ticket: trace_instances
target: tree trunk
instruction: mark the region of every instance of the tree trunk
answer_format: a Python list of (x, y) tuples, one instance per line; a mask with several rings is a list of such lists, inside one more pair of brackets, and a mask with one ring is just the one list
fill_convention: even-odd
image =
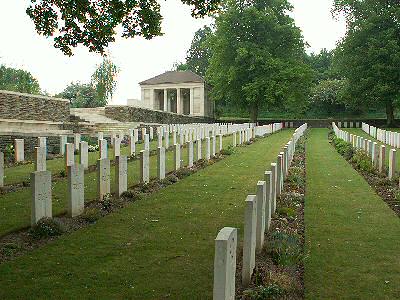
[(395, 126), (394, 111), (393, 103), (392, 101), (388, 101), (387, 103), (386, 101), (386, 107), (387, 123), (387, 127), (393, 127)]
[(252, 123), (256, 123), (258, 118), (258, 103), (256, 102), (254, 102), (250, 104), (250, 120)]

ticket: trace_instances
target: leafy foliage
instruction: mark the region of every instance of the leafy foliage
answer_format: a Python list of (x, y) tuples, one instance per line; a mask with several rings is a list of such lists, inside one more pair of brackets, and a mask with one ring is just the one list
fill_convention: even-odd
[(375, 170), (371, 161), (371, 159), (365, 151), (360, 150), (356, 150), (354, 154), (351, 159), (351, 162), (355, 164), (356, 168), (362, 171), (370, 173), (374, 173), (376, 171)]
[(207, 73), (207, 77), (213, 87), (212, 94), (214, 100), (219, 101), (226, 99), (229, 103), (247, 108), (250, 112), (252, 121), (257, 120), (259, 108), (269, 106), (277, 106), (287, 109), (295, 103), (297, 111), (301, 110), (302, 104), (306, 99), (311, 80), (311, 70), (305, 63), (304, 43), (302, 38), (300, 29), (295, 26), (294, 21), (287, 13), (292, 9), (287, 0), (261, 1), (227, 1), (222, 13), (216, 18), (216, 31), (209, 41), (211, 48), (212, 55)]
[(76, 82), (77, 83), (72, 82), (60, 93), (55, 96), (61, 98), (70, 100), (71, 107), (77, 108), (88, 107), (95, 107), (100, 106), (100, 102), (99, 104), (96, 97), (96, 92), (92, 85), (84, 83)]
[(61, 235), (65, 230), (60, 222), (54, 219), (50, 218), (43, 218), (38, 221), (36, 225), (35, 225), (31, 228), (30, 233), (34, 238), (38, 239), (43, 238), (47, 238), (55, 236)]
[(296, 235), (283, 232), (274, 232), (271, 237), (270, 246), (269, 250), (271, 254), (273, 261), (277, 264), (283, 266), (291, 266), (295, 265), (299, 263), (303, 257), (302, 253), (302, 249), (300, 245), (299, 239)]
[[(162, 35), (161, 28), (161, 23), (162, 17), (160, 11), (160, 5), (157, 0), (82, 0), (78, 1), (60, 0), (31, 0), (31, 4), (26, 11), (29, 17), (33, 20), (37, 32), (47, 37), (53, 37), (55, 42), (54, 46), (60, 49), (65, 55), (73, 55), (72, 48), (76, 47), (81, 44), (88, 48), (93, 52), (97, 52), (103, 54), (105, 49), (110, 43), (115, 41), (116, 29), (118, 26), (122, 26), (122, 37), (129, 38), (141, 36), (147, 39)], [(206, 15), (211, 12), (215, 11), (218, 7), (220, 0), (181, 0), (185, 4), (193, 6), (192, 11), (192, 15), (196, 17), (201, 17)]]
[(24, 70), (7, 67), (3, 65), (0, 65), (0, 90), (4, 90), (32, 94), (40, 94), (41, 90), (37, 79), (34, 78), (30, 72)]
[(354, 150), (351, 143), (349, 143), (340, 138), (334, 137), (332, 141), (339, 154), (340, 154), (346, 158), (346, 159), (350, 159), (352, 158), (354, 154)]
[(114, 64), (110, 58), (104, 57), (102, 62), (97, 68), (92, 76), (92, 84), (96, 91), (96, 98), (99, 106), (105, 106), (108, 102), (108, 101), (112, 96), (115, 90), (116, 86), (116, 77), (119, 72), (119, 68)]
[(325, 79), (327, 80), (322, 80), (312, 88), (310, 98), (310, 106), (313, 110), (326, 112), (330, 114), (340, 111), (345, 111), (346, 109), (345, 103), (344, 90), (346, 86), (346, 80), (330, 79)]

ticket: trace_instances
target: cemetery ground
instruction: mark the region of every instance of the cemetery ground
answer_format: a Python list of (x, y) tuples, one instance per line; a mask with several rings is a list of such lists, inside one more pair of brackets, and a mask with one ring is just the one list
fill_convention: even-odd
[[(0, 224), (0, 237), (19, 229), (30, 227), (31, 209), (31, 189), (27, 186), (14, 192), (9, 192), (0, 196), (2, 204), (1, 205), (0, 217), (2, 221)], [(53, 206), (53, 215), (56, 216), (65, 213), (67, 202), (67, 185), (68, 179), (64, 177), (52, 183)], [(97, 173), (93, 170), (85, 175), (85, 202), (98, 199), (97, 182)], [(5, 169), (6, 179), (12, 174), (15, 181), (24, 181), (33, 169), (33, 164), (28, 164)], [(138, 184), (140, 180), (139, 175), (140, 161), (136, 159), (128, 162), (128, 186)], [(49, 166), (52, 162), (53, 169), (49, 167), (49, 169), (58, 172), (65, 170), (65, 164), (64, 159), (57, 159), (46, 161)], [(150, 174), (151, 178), (156, 178), (157, 174), (157, 156), (153, 154), (150, 158)], [(174, 168), (173, 151), (166, 151), (166, 172), (171, 172)], [(99, 156), (99, 152), (89, 152), (90, 158), (89, 165), (93, 165)], [(232, 143), (232, 136), (227, 136), (223, 138), (223, 146), (226, 150)], [(115, 167), (111, 165), (111, 192), (115, 191), (114, 183), (115, 173)], [(184, 165), (186, 166), (188, 157), (186, 148), (182, 148), (181, 153)], [(137, 144), (136, 154), (138, 157), (139, 151), (143, 149), (143, 144)], [(128, 154), (128, 147), (122, 147), (120, 152), (124, 155)], [(155, 149), (157, 142), (156, 140), (150, 143), (151, 149)], [(202, 142), (202, 148), (203, 158), (206, 148), (206, 143)], [(108, 157), (113, 157), (113, 149), (109, 149)], [(217, 149), (219, 149), (218, 138), (217, 141)], [(12, 169), (18, 168), (17, 173)]]
[[(197, 294), (201, 298), (210, 298), (212, 294), (212, 282), (214, 251), (214, 239), (218, 231), (225, 226), (237, 227), (242, 234), (244, 200), (248, 194), (255, 192), (255, 182), (263, 177), (263, 173), (276, 158), (276, 155), (292, 135), (293, 130), (283, 130), (246, 147), (238, 147), (234, 154), (189, 176), (141, 201), (135, 202), (99, 220), (96, 224), (74, 232), (14, 260), (3, 263), (0, 267), (1, 285), (0, 298), (49, 298), (57, 294), (60, 298), (150, 298), (195, 299)], [(96, 195), (96, 191), (85, 186), (86, 198), (88, 194)], [(53, 191), (59, 200), (63, 191), (62, 187), (56, 192), (55, 186)], [(60, 211), (64, 206), (63, 200), (57, 206)], [(91, 178), (86, 175), (85, 179), (88, 183)]]
[(398, 257), (400, 250), (400, 244), (398, 240), (400, 229), (400, 219), (371, 188), (361, 175), (342, 157), (337, 152), (329, 143), (327, 137), (329, 129), (312, 129), (308, 139), (306, 155), (307, 185), (305, 208), (306, 245), (305, 274), (305, 293), (306, 299), (343, 299), (347, 298), (362, 299), (398, 299), (400, 295), (400, 289), (398, 282), (400, 271), (400, 261)]

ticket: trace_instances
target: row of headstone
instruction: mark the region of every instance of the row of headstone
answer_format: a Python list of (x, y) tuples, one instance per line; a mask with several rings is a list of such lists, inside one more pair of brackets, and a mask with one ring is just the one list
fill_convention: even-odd
[[(386, 145), (378, 145), (378, 143), (360, 136), (341, 130), (335, 123), (331, 123), (336, 136), (341, 139), (351, 144), (354, 148), (362, 150), (366, 152), (369, 156), (374, 167), (379, 170), (380, 174), (386, 171), (385, 165), (386, 163)], [(396, 170), (396, 149), (390, 149), (389, 156), (388, 177), (391, 181), (394, 178)], [(363, 123), (362, 129), (366, 132), (368, 132), (364, 130), (370, 130), (365, 125), (369, 126)]]
[(360, 122), (346, 121), (339, 121), (338, 123), (338, 127), (341, 128), (360, 128)]
[[(261, 252), (264, 246), (264, 242), (265, 232), (269, 230), (272, 216), (276, 210), (276, 200), (283, 190), (283, 183), (288, 173), (289, 167), (293, 159), (296, 144), (298, 140), (304, 133), (307, 128), (307, 123), (297, 129), (290, 140), (279, 154), (275, 163), (271, 163), (271, 171), (265, 171), (263, 180), (258, 182), (255, 195), (249, 195), (245, 201), (244, 234), (243, 249), (242, 280), (242, 284), (245, 288), (250, 284), (252, 275), (255, 267), (255, 257), (257, 252)], [(235, 299), (236, 256), (238, 241), (237, 228), (225, 227), (218, 234), (215, 240), (214, 273), (213, 300), (222, 300)]]
[(368, 123), (362, 123), (362, 130), (368, 134), (382, 143), (390, 145), (391, 147), (400, 148), (400, 133), (381, 129), (367, 124)]

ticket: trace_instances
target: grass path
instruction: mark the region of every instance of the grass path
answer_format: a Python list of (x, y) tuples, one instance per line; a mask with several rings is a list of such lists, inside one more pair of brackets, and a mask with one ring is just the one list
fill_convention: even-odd
[[(19, 229), (30, 226), (31, 210), (31, 188), (25, 188), (18, 191), (0, 195), (0, 236)], [(65, 178), (52, 183), (53, 215), (63, 214), (66, 210), (67, 202), (67, 186), (68, 180)], [(90, 201), (98, 198), (97, 183), (97, 171), (85, 174), (85, 201)], [(128, 185), (131, 186), (140, 182), (140, 160), (133, 160), (128, 163)], [(157, 156), (154, 155), (150, 157), (150, 178), (157, 178)], [(174, 171), (173, 151), (166, 151), (166, 172)], [(188, 153), (187, 148), (182, 148), (181, 153), (181, 158), (185, 167), (188, 163)], [(111, 166), (111, 191), (115, 193), (115, 166)], [(230, 135), (223, 138), (223, 148), (228, 148), (232, 143), (233, 137)], [(202, 147), (202, 157), (205, 157), (206, 144), (203, 140)], [(219, 148), (219, 140), (218, 137), (216, 140), (217, 152)], [(197, 152), (195, 152), (195, 157), (197, 157)], [(196, 151), (196, 146), (193, 151)]]
[(0, 266), (0, 299), (19, 298), (119, 299), (212, 299), (214, 240), (219, 230), (225, 226), (239, 227), (240, 237), (241, 244), (244, 212), (244, 202), (247, 194), (255, 192), (257, 180), (261, 179), (280, 150), (293, 134), (293, 130), (284, 130), (247, 147), (237, 148), (234, 154), (166, 188), (144, 200), (133, 203), (123, 209), (100, 220), (94, 225), (73, 233), (29, 254)]
[(305, 214), (306, 236), (306, 252), (308, 256), (305, 262), (305, 290), (307, 299), (400, 299), (400, 294), (400, 220), (382, 199), (378, 197), (367, 183), (336, 151), (327, 141), (328, 129), (312, 129), (307, 144), (307, 185)]

